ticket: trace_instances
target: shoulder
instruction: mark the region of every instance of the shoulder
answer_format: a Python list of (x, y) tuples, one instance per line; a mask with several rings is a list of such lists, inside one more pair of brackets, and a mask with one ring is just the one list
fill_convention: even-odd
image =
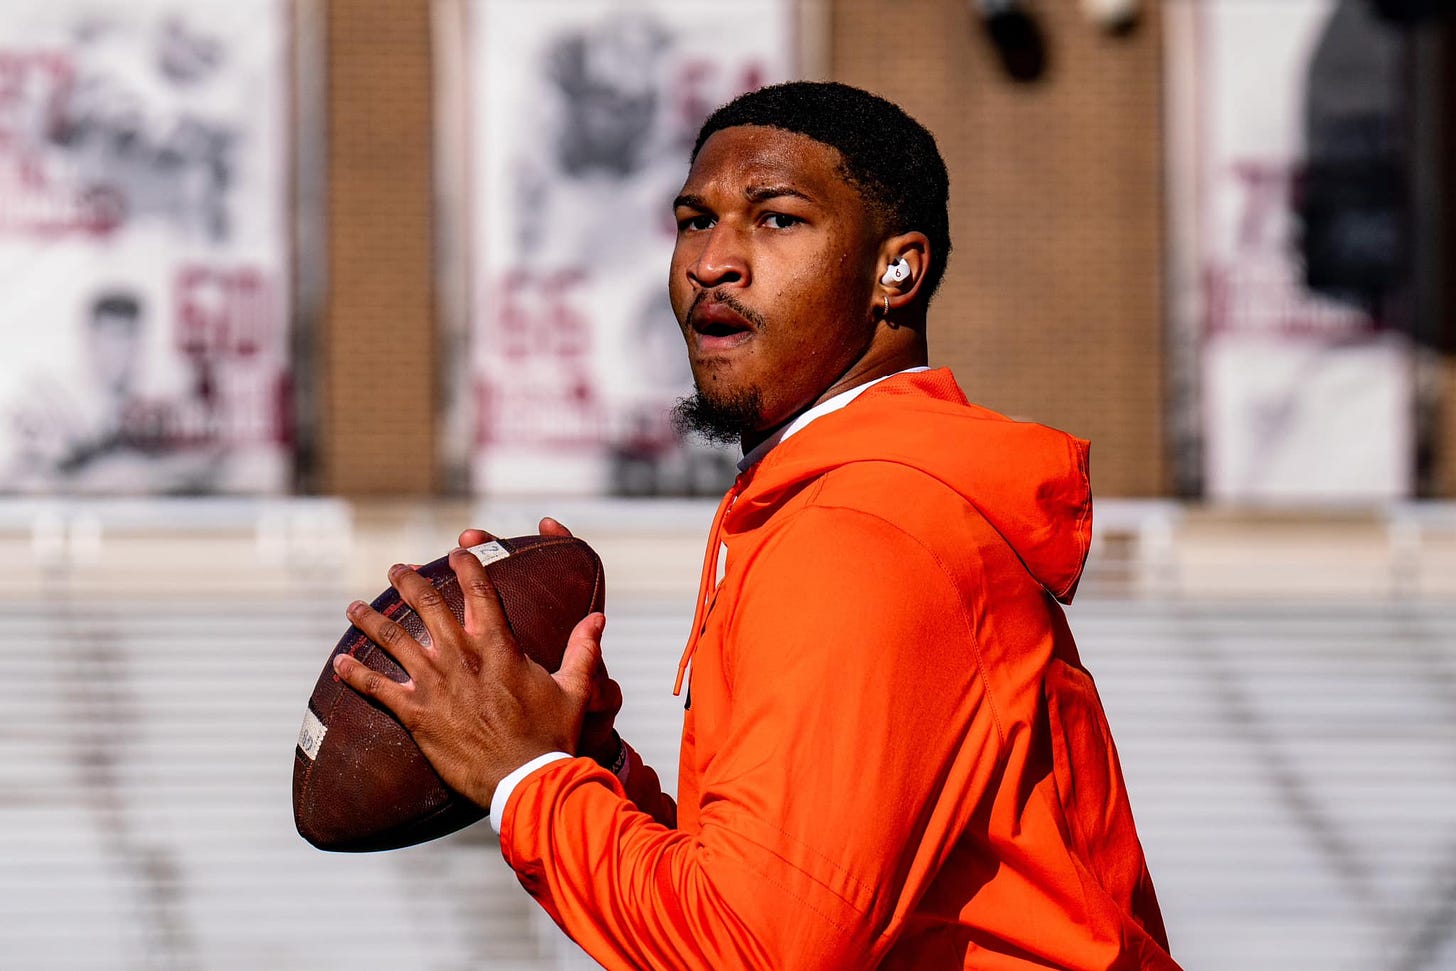
[(912, 538), (929, 550), (944, 554), (990, 545), (1005, 545), (989, 523), (959, 491), (926, 471), (893, 461), (857, 461), (829, 471), (818, 482), (805, 508), (822, 512), (859, 513), (879, 520)]
[(909, 563), (933, 563), (967, 609), (980, 610), (989, 602), (1041, 597), (1041, 585), (1034, 579), (1006, 539), (965, 495), (923, 470), (892, 461), (859, 461), (831, 470), (819, 479), (799, 513), (807, 522), (825, 524), (815, 531), (847, 530), (846, 536), (865, 535), (870, 521), (882, 547), (897, 551), (901, 558), (881, 565), (897, 574), (922, 572), (909, 567)]
[(851, 614), (881, 603), (887, 598), (922, 604), (922, 609), (969, 609), (973, 555), (966, 555), (980, 541), (956, 522), (954, 495), (946, 490), (950, 502), (938, 496), (905, 493), (908, 472), (887, 463), (859, 463), (825, 474), (807, 487), (790, 508), (780, 510), (730, 568), (737, 574), (747, 603), (775, 603), (780, 610), (790, 601), (805, 605), (812, 602), (833, 603)]
[(881, 566), (908, 556), (914, 560), (936, 561), (934, 545), (926, 534), (891, 505), (877, 502), (840, 502), (817, 484), (810, 499), (777, 521), (767, 537), (763, 549), (770, 559), (777, 561), (787, 559), (814, 561), (826, 568), (841, 572), (854, 570), (858, 564)]
[(937, 644), (955, 654), (944, 663), (955, 664), (971, 657), (953, 648), (969, 633), (975, 597), (957, 577), (956, 565), (946, 561), (939, 551), (899, 525), (866, 509), (808, 504), (783, 518), (739, 570), (726, 603), (732, 635), (729, 659), (740, 662), (743, 650), (756, 650), (770, 643), (772, 664), (792, 666), (813, 659), (832, 658), (837, 666), (852, 663), (875, 668), (908, 650), (917, 657), (938, 655)]

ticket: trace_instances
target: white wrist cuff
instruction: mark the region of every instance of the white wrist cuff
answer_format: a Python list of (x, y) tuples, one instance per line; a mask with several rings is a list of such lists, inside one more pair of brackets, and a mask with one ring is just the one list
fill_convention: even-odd
[(523, 779), (538, 768), (559, 760), (572, 758), (569, 754), (557, 751), (543, 754), (527, 762), (510, 773), (498, 784), (492, 799), (489, 812), (490, 827), (498, 834), (502, 831), (504, 811), (513, 790)]

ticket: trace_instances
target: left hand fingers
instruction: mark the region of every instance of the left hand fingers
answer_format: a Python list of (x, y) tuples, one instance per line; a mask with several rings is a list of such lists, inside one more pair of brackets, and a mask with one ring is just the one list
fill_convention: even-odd
[(503, 641), (514, 647), (514, 639), (510, 636), (508, 623), (496, 591), (479, 559), (468, 550), (458, 549), (450, 554), (449, 562), (456, 575), (463, 599), (463, 625), (468, 635), (475, 639), (490, 636), (499, 643)]
[[(351, 622), (398, 663), (412, 680), (416, 679), (428, 663), (426, 649), (406, 632), (403, 627), (361, 601), (352, 602), (346, 612)], [(336, 658), (336, 672), (339, 663)]]
[(334, 669), (339, 678), (362, 695), (379, 703), (393, 713), (409, 728), (413, 723), (412, 710), (414, 682), (398, 683), (369, 667), (350, 655), (341, 653), (334, 658)]
[(399, 592), (402, 600), (414, 610), (429, 633), (431, 640), (435, 646), (456, 639), (451, 636), (460, 630), (460, 624), (455, 618), (443, 596), (432, 584), (412, 568), (398, 563), (388, 571), (392, 586)]

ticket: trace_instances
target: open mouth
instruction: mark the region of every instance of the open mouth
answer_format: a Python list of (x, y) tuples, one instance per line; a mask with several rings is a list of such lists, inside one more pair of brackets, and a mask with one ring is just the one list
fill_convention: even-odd
[(695, 322), (695, 329), (699, 334), (710, 337), (727, 337), (746, 332), (750, 329), (744, 324), (735, 324), (725, 321), (707, 321), (705, 322)]
[(703, 350), (726, 348), (742, 343), (752, 337), (754, 332), (752, 325), (730, 308), (722, 304), (709, 304), (694, 312), (690, 323), (693, 331), (698, 335), (698, 345)]

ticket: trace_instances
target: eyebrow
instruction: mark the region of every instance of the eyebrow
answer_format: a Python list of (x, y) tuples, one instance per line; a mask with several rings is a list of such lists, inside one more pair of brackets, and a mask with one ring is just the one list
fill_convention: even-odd
[(814, 202), (813, 198), (802, 191), (789, 186), (779, 185), (770, 185), (766, 186), (750, 186), (745, 192), (746, 199), (755, 204), (779, 197), (791, 197), (801, 199), (807, 202)]
[[(785, 197), (797, 198), (811, 203), (815, 201), (811, 196), (802, 191), (792, 187), (783, 185), (773, 185), (747, 187), (743, 195), (751, 203), (758, 204), (774, 198)], [(679, 194), (674, 200), (673, 209), (683, 207), (707, 212), (710, 208), (703, 196), (690, 193)]]

